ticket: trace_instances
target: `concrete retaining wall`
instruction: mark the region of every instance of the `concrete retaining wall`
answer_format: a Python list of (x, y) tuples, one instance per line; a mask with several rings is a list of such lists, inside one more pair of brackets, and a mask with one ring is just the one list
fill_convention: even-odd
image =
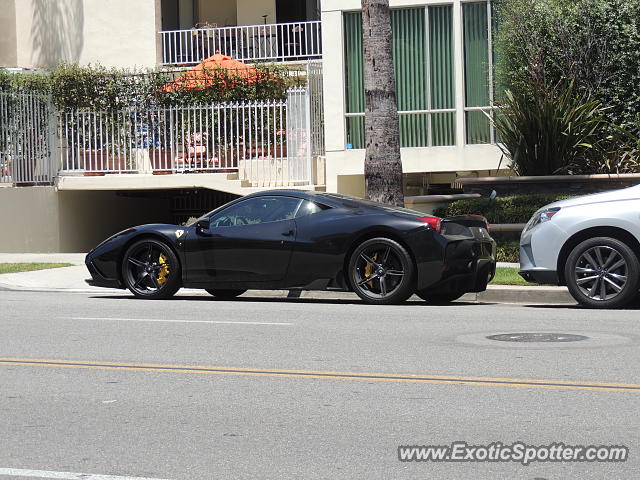
[(0, 210), (2, 217), (2, 225), (0, 237), (0, 252), (12, 253), (17, 252), (86, 252), (112, 234), (134, 225), (159, 222), (166, 223), (171, 221), (169, 199), (123, 197), (112, 191), (58, 191), (53, 187), (0, 187)]

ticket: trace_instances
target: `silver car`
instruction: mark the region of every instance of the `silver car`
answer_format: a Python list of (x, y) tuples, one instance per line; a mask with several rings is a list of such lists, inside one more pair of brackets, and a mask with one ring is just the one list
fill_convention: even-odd
[(627, 306), (638, 297), (640, 285), (640, 185), (629, 188), (574, 198), (553, 203), (538, 210), (529, 221), (522, 233), (520, 243), (520, 275), (528, 281), (567, 286), (572, 296), (582, 305), (594, 308), (617, 308)]

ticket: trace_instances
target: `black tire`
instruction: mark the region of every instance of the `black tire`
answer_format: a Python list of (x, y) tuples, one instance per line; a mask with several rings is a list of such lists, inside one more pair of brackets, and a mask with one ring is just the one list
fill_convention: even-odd
[(597, 237), (583, 242), (576, 246), (571, 252), (565, 265), (565, 279), (570, 293), (577, 302), (588, 308), (621, 308), (630, 305), (638, 294), (638, 287), (640, 279), (640, 267), (637, 256), (628, 245), (617, 239), (606, 237)]
[(414, 288), (414, 277), (415, 269), (412, 258), (404, 247), (395, 241), (384, 237), (380, 237), (368, 240), (357, 246), (350, 258), (348, 269), (350, 282), (353, 290), (364, 302), (377, 305), (392, 304), (403, 302), (412, 295)]
[(224, 299), (232, 299), (237, 297), (241, 295), (247, 291), (246, 289), (205, 289), (208, 293), (217, 298)]
[(127, 250), (123, 258), (122, 267), (122, 275), (125, 285), (136, 297), (144, 299), (165, 299), (174, 295), (181, 288), (181, 265), (175, 254), (167, 244), (159, 240), (153, 239), (143, 239), (131, 245)]
[(448, 304), (458, 299), (463, 296), (466, 292), (462, 291), (440, 292), (431, 292), (422, 290), (424, 291), (415, 291), (416, 295), (430, 304), (435, 305), (443, 305)]

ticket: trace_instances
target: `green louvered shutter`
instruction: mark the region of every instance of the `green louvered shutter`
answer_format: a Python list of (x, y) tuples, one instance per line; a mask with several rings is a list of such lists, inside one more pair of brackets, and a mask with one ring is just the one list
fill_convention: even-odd
[[(465, 107), (486, 107), (490, 105), (489, 86), (489, 36), (487, 2), (463, 3), (465, 82)], [(482, 110), (466, 111), (466, 140), (468, 144), (487, 143), (491, 142), (490, 121)]]
[[(418, 111), (427, 109), (427, 67), (425, 21), (425, 8), (408, 8), (391, 10), (391, 15), (393, 38), (393, 53), (398, 107), (398, 111)], [(401, 147), (422, 147), (428, 145), (428, 119), (426, 113), (406, 114), (400, 114)]]
[[(431, 110), (450, 109), (455, 108), (454, 58), (453, 50), (452, 21), (452, 5), (429, 7), (429, 26), (430, 33), (429, 42)], [(455, 145), (455, 111), (445, 113), (431, 113), (432, 146)]]
[[(345, 79), (346, 113), (364, 113), (363, 55), (362, 36), (362, 21), (360, 12), (345, 12), (343, 19), (344, 24), (345, 62)], [(347, 143), (352, 145), (352, 148), (364, 148), (364, 116), (346, 117), (347, 134)]]
[[(393, 9), (391, 13), (393, 40), (393, 57), (396, 80), (396, 91), (399, 112), (421, 112), (400, 114), (401, 147), (425, 147), (429, 145), (455, 145), (455, 112), (423, 113), (428, 110), (455, 109), (452, 5), (429, 7), (429, 32), (427, 36), (426, 8), (413, 8)], [(364, 113), (363, 61), (361, 12), (345, 12), (344, 16), (346, 113)], [(364, 148), (364, 117), (346, 115), (347, 141), (354, 148)], [(431, 121), (431, 143), (428, 136)]]

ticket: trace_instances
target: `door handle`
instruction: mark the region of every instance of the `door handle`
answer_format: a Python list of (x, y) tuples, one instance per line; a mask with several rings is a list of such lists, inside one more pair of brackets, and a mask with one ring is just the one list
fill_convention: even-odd
[(292, 229), (282, 233), (283, 236), (292, 236), (294, 233), (294, 229), (293, 231)]

